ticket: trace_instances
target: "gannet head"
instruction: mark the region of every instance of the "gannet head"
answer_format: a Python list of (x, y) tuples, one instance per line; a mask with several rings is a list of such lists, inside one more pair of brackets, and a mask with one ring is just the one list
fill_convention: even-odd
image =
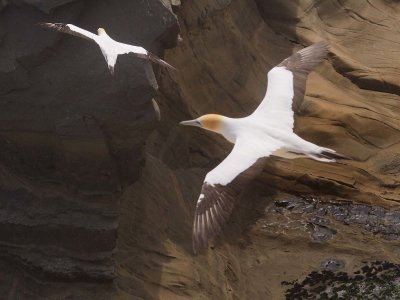
[(183, 121), (179, 123), (182, 125), (197, 126), (208, 130), (220, 133), (222, 132), (222, 127), (225, 117), (221, 115), (215, 114), (207, 114), (193, 120)]
[(97, 31), (98, 35), (101, 35), (106, 34), (105, 30), (102, 28), (98, 28)]

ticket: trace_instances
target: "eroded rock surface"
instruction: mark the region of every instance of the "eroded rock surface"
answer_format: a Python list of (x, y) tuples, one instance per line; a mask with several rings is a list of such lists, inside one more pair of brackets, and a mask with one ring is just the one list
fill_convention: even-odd
[(273, 212), (284, 214), (300, 214), (303, 218), (307, 219), (307, 224), (310, 225), (310, 231), (314, 240), (321, 240), (330, 239), (336, 233), (332, 226), (331, 219), (347, 225), (354, 224), (361, 226), (362, 228), (375, 234), (379, 234), (384, 238), (390, 240), (400, 240), (400, 211), (372, 205), (357, 204), (350, 201), (343, 200), (339, 201), (323, 201), (321, 202), (314, 198), (308, 198), (304, 199), (296, 197), (291, 197), (287, 199), (275, 202), (269, 209)]
[[(125, 187), (140, 178), (144, 160), (144, 143), (157, 124), (157, 118), (152, 101), (158, 90), (157, 79), (163, 70), (131, 55), (119, 56), (114, 77), (110, 74), (100, 50), (95, 44), (80, 38), (58, 33), (36, 26), (36, 22), (61, 22), (72, 23), (93, 32), (103, 26), (115, 40), (141, 45), (161, 56), (165, 47), (176, 47), (179, 27), (175, 15), (162, 1), (12, 1), (0, 12), (0, 196), (0, 253), (5, 272), (11, 276), (11, 285), (2, 287), (1, 299), (9, 294), (9, 299), (70, 299), (110, 299), (115, 292), (112, 282), (116, 275), (113, 254), (115, 253), (121, 194)], [(77, 283), (62, 285), (63, 280)], [(40, 285), (32, 279), (41, 280)]]
[(344, 272), (334, 272), (330, 270), (310, 273), (302, 282), (282, 282), (283, 285), (294, 285), (288, 289), (285, 295), (287, 299), (305, 299), (309, 298), (320, 299), (386, 299), (394, 300), (400, 298), (400, 291), (398, 285), (400, 277), (399, 265), (387, 262), (378, 261), (364, 262), (361, 268), (349, 274)]
[[(177, 74), (161, 78), (158, 98), (163, 116), (162, 122), (147, 143), (151, 164), (146, 164), (145, 177), (125, 192), (123, 203), (146, 214), (136, 221), (127, 215), (122, 218), (145, 237), (137, 238), (133, 233), (119, 241), (126, 251), (119, 269), (121, 275), (117, 280), (121, 293), (152, 299), (284, 299), (287, 287), (280, 285), (282, 281), (302, 280), (308, 273), (321, 271), (321, 263), (332, 259), (343, 262), (342, 272), (352, 272), (365, 261), (386, 261), (399, 264), (398, 241), (389, 237), (399, 229), (398, 220), (378, 217), (380, 209), (389, 215), (399, 210), (400, 182), (398, 172), (398, 153), (400, 149), (399, 61), (396, 57), (400, 40), (397, 23), (400, 17), (400, 8), (396, 2), (380, 1), (258, 1), (183, 1), (178, 13), (182, 32), (182, 44), (166, 53), (166, 58), (181, 71)], [(296, 119), (296, 132), (306, 139), (353, 157), (355, 161), (326, 164), (304, 159), (293, 160), (273, 159), (265, 166), (263, 173), (238, 202), (222, 236), (217, 239), (214, 247), (193, 258), (191, 252), (191, 231), (194, 208), (205, 174), (222, 160), (232, 147), (217, 135), (194, 128), (179, 128), (178, 121), (192, 119), (206, 113), (219, 113), (233, 117), (245, 116), (254, 110), (265, 93), (267, 71), (294, 51), (323, 39), (331, 43), (331, 55), (310, 75), (301, 114)], [(274, 203), (288, 198), (287, 192), (292, 195), (310, 195), (319, 200), (326, 214), (321, 216), (313, 212), (272, 211)], [(337, 213), (326, 211), (344, 208), (344, 221)], [(154, 197), (155, 183), (161, 181), (165, 187), (156, 186), (160, 197)], [(166, 201), (168, 206), (139, 201), (143, 197), (155, 203)], [(144, 242), (147, 231), (151, 241)], [(335, 200), (336, 206), (325, 202)], [(157, 175), (161, 167), (163, 176)], [(150, 249), (157, 250), (148, 256)], [(369, 210), (365, 217), (363, 209)], [(139, 263), (146, 266), (136, 268)]]

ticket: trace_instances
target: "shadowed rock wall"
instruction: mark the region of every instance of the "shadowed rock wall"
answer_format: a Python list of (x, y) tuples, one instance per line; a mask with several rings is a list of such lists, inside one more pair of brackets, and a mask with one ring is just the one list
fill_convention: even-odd
[[(10, 299), (31, 299), (49, 297), (94, 299), (94, 293), (101, 295), (102, 299), (110, 299), (112, 292), (112, 280), (116, 275), (114, 262), (111, 256), (115, 253), (121, 193), (125, 187), (140, 178), (144, 160), (144, 145), (147, 137), (158, 123), (152, 102), (158, 88), (156, 79), (162, 71), (146, 62), (129, 55), (119, 57), (114, 78), (110, 75), (104, 57), (96, 44), (76, 37), (62, 34), (36, 26), (36, 22), (59, 22), (72, 23), (93, 32), (104, 26), (110, 36), (123, 42), (141, 45), (161, 56), (165, 47), (175, 47), (179, 30), (177, 20), (170, 7), (159, 1), (14, 1), (3, 7), (0, 16), (0, 104), (0, 254), (7, 271), (7, 263), (15, 264), (18, 268), (9, 268), (14, 280), (13, 286), (1, 286), (5, 291), (0, 298), (8, 294)], [(43, 284), (28, 280), (31, 275), (45, 281), (73, 281), (78, 283), (67, 288), (61, 284)], [(106, 283), (97, 287), (82, 285), (78, 282)], [(20, 270), (29, 271), (20, 280), (17, 274)]]

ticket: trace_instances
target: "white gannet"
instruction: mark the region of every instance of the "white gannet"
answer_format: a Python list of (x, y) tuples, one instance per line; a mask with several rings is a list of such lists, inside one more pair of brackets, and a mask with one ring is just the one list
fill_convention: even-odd
[(117, 61), (118, 55), (132, 53), (138, 57), (144, 59), (154, 62), (164, 67), (176, 70), (175, 68), (163, 60), (159, 58), (142, 47), (121, 43), (114, 40), (110, 37), (108, 35), (102, 27), (97, 30), (98, 36), (90, 32), (71, 24), (57, 23), (39, 23), (37, 24), (43, 27), (53, 29), (58, 31), (87, 39), (95, 42), (99, 46), (104, 57), (106, 61), (111, 74), (114, 74), (114, 67)]
[(183, 121), (179, 124), (197, 126), (221, 134), (230, 142), (235, 144), (232, 151), (220, 164), (206, 175), (196, 207), (192, 240), (194, 253), (197, 253), (199, 249), (208, 245), (208, 240), (218, 234), (231, 213), (235, 199), (249, 181), (262, 171), (266, 159), (271, 155), (287, 158), (307, 157), (324, 162), (333, 162), (337, 159), (351, 159), (338, 153), (331, 149), (318, 146), (303, 139), (293, 132), (294, 122), (294, 112), (298, 111), (304, 97), (307, 77), (314, 67), (322, 61), (328, 52), (328, 42), (322, 41), (299, 51), (283, 61), (268, 72), (268, 87), (263, 100), (256, 110), (249, 116), (242, 118), (232, 118), (215, 114), (208, 114), (193, 120)]

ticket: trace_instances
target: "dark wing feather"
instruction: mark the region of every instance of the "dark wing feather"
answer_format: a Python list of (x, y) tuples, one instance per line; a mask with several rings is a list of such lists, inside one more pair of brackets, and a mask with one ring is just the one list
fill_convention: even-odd
[(147, 56), (149, 60), (162, 66), (163, 67), (171, 69), (176, 71), (176, 68), (169, 64), (163, 60), (159, 58), (155, 55), (149, 52), (148, 51)]
[(257, 174), (261, 172), (265, 163), (266, 157), (257, 160), (253, 165), (243, 172), (238, 175), (233, 181), (226, 185), (217, 184), (213, 185), (209, 184), (206, 180), (203, 184), (201, 193), (196, 208), (194, 219), (193, 233), (192, 240), (193, 250), (195, 254), (202, 248), (208, 247), (208, 241), (220, 233), (223, 226), (227, 221), (231, 213), (235, 203), (235, 201), (246, 186)]
[(329, 51), (329, 44), (325, 41), (321, 41), (297, 52), (288, 58), (282, 61), (277, 67), (285, 67), (293, 73), (294, 97), (293, 96), (292, 108), (294, 111), (298, 111), (303, 101), (305, 92), (307, 77), (310, 72), (325, 58)]
[(195, 212), (193, 231), (193, 249), (196, 254), (200, 248), (208, 246), (208, 240), (218, 234), (231, 213), (236, 199), (246, 186), (257, 174), (261, 172), (268, 157), (283, 145), (276, 140), (267, 138), (259, 141), (250, 135), (248, 137), (237, 140), (232, 151), (218, 166), (208, 173), (203, 184), (201, 193), (198, 199)]
[(47, 28), (54, 30), (83, 38), (89, 40), (95, 41), (97, 35), (94, 34), (88, 31), (82, 29), (76, 26), (71, 24), (57, 23), (47, 23), (42, 22), (37, 24), (42, 27)]
[(152, 100), (152, 104), (155, 114), (157, 121), (160, 121), (161, 119), (161, 114), (159, 106), (157, 102), (153, 99)]
[(176, 71), (177, 69), (163, 60), (159, 58), (154, 54), (151, 53), (146, 50), (147, 52), (146, 54), (142, 53), (139, 53), (131, 51), (130, 52), (134, 54), (138, 57), (142, 58), (155, 63), (163, 67)]

